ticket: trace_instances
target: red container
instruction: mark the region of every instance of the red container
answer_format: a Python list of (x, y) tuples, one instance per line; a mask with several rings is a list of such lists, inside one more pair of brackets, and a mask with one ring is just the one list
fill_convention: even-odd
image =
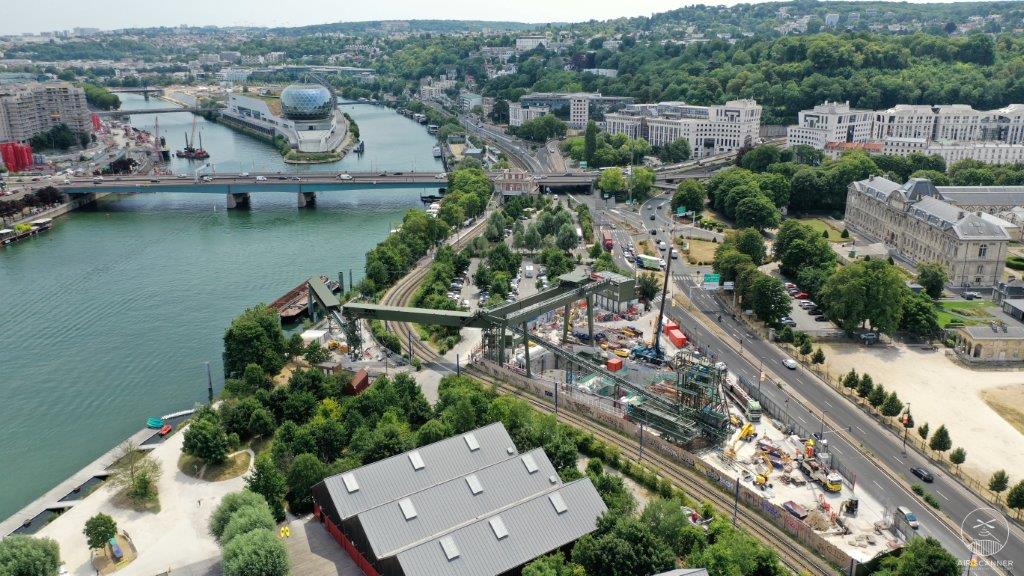
[(606, 366), (609, 371), (614, 372), (621, 370), (623, 367), (623, 362), (622, 358), (616, 357), (612, 358), (609, 358), (606, 363)]
[(672, 330), (677, 330), (679, 327), (678, 323), (672, 320), (666, 320), (663, 324), (663, 334), (668, 334)]
[(667, 332), (666, 334), (675, 347), (682, 348), (686, 346), (688, 340), (684, 334), (676, 328)]

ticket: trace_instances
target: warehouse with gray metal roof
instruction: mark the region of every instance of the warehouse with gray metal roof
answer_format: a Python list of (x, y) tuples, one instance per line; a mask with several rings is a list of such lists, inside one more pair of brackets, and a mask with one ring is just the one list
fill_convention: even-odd
[(368, 576), (406, 576), (412, 574), (470, 574), (477, 576), (501, 575), (543, 554), (562, 547), (594, 530), (606, 507), (588, 478), (564, 485), (553, 465), (540, 447), (520, 455), (500, 422), (325, 479), (313, 487), (314, 512), (330, 533)]

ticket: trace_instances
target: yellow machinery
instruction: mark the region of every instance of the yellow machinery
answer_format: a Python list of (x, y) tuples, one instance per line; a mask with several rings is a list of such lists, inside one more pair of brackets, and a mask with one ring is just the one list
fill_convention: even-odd
[(756, 431), (752, 423), (748, 422), (738, 431), (733, 440), (725, 450), (725, 455), (730, 458), (735, 458), (737, 448), (740, 442), (744, 441), (748, 441), (756, 435)]

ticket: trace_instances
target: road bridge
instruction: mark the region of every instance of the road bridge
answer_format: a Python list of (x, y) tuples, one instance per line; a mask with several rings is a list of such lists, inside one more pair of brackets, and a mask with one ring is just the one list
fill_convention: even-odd
[[(199, 175), (159, 175), (149, 176), (133, 175), (106, 177), (73, 177), (58, 186), (69, 195), (100, 193), (148, 193), (169, 192), (226, 194), (229, 208), (247, 207), (251, 193), (295, 193), (300, 207), (314, 206), (317, 193), (372, 188), (394, 189), (415, 187), (438, 190), (447, 187), (447, 173), (403, 172), (359, 172), (343, 173), (323, 172), (298, 174), (266, 173), (227, 173)], [(551, 181), (564, 186), (592, 186), (598, 176), (590, 172), (570, 175), (535, 175), (543, 184)], [(502, 178), (503, 172), (489, 173), (492, 181)]]
[(223, 109), (216, 107), (183, 107), (178, 106), (174, 107), (125, 110), (126, 109), (99, 111), (93, 112), (99, 116), (110, 117), (134, 115), (153, 114), (184, 112), (198, 113), (211, 112), (218, 112)]

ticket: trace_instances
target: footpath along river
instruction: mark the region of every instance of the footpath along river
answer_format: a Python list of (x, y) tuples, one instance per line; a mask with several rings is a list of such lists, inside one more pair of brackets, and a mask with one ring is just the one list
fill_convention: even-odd
[[(0, 251), (0, 518), (5, 518), (143, 426), (146, 418), (190, 407), (206, 398), (205, 360), (212, 364), (216, 390), (221, 387), (221, 337), (230, 320), (247, 306), (273, 300), (310, 275), (353, 271), (356, 282), (362, 277), (365, 252), (382, 239), (408, 208), (419, 206), (420, 186), (404, 190), (354, 190), (318, 193), (317, 208), (297, 210), (295, 194), (253, 194), (250, 211), (225, 211), (225, 198), (218, 194), (145, 194), (105, 199), (97, 207), (60, 218), (50, 232)], [(359, 125), (367, 151), (328, 165), (286, 166), (274, 147), (200, 118), (197, 124), (217, 171), (300, 171), (443, 170), (430, 153), (435, 139), (420, 125), (385, 108), (368, 105), (343, 106)], [(172, 150), (182, 147), (193, 120), (189, 113), (160, 114), (160, 128)], [(122, 95), (123, 108), (167, 107), (167, 102)], [(156, 115), (136, 115), (131, 124), (151, 130)], [(170, 167), (176, 174), (189, 170), (188, 161), (174, 158)]]

